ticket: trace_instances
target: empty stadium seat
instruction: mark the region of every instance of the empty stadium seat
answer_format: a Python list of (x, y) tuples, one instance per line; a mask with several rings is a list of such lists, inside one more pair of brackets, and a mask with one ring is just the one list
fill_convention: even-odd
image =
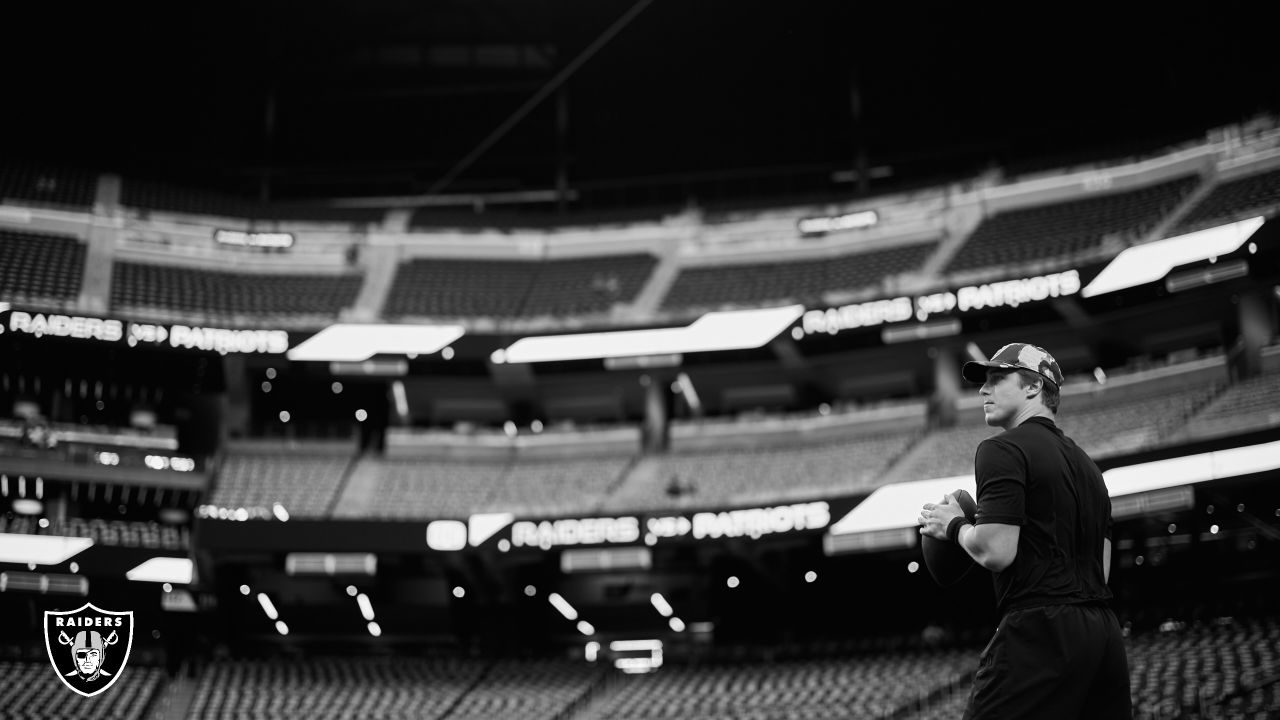
[(982, 268), (1015, 266), (1036, 261), (1068, 261), (1076, 255), (1098, 249), (1108, 237), (1114, 238), (1122, 245), (1138, 240), (1178, 206), (1201, 180), (1198, 176), (1189, 176), (1143, 188), (1031, 208), (1003, 211), (985, 219), (974, 231), (947, 265), (946, 272), (958, 272)]
[(189, 527), (160, 524), (156, 522), (72, 517), (63, 519), (47, 518), (47, 527), (40, 527), (38, 518), (27, 516), (17, 516), (10, 519), (0, 515), (0, 532), (93, 538), (96, 543), (103, 545), (181, 551), (190, 549), (191, 532)]
[(88, 208), (93, 205), (97, 189), (97, 174), (91, 172), (67, 168), (47, 167), (19, 164), (0, 164), (0, 202), (35, 203)]
[[(1192, 627), (1135, 637), (1129, 644), (1128, 650), (1134, 717), (1143, 720), (1180, 716), (1187, 711), (1198, 713), (1202, 707), (1212, 710), (1205, 717), (1243, 718), (1274, 717), (1280, 712), (1280, 690), (1275, 683), (1252, 690), (1253, 686), (1280, 674), (1280, 622), (1273, 618), (1244, 621), (1227, 620), (1199, 624)], [(1227, 695), (1239, 695), (1224, 704), (1220, 701)]]
[(838, 659), (818, 659), (761, 663), (719, 663), (703, 665), (666, 665), (653, 675), (637, 677), (618, 685), (612, 696), (597, 706), (592, 716), (617, 720), (655, 720), (659, 718), (699, 718), (728, 720), (734, 718), (793, 718), (797, 720), (840, 720), (853, 717), (885, 718), (939, 686), (952, 683), (971, 672), (977, 661), (976, 653), (964, 649), (929, 652), (895, 652)]
[(5, 230), (0, 230), (0, 295), (6, 300), (21, 301), (75, 300), (80, 291), (84, 270), (86, 246), (72, 237)]
[(615, 256), (550, 260), (507, 261), (415, 258), (402, 263), (397, 269), (383, 312), (390, 317), (419, 316), (446, 317), (506, 317), (565, 316), (607, 312), (614, 304), (633, 301), (656, 264), (656, 259), (647, 253)]
[(722, 265), (683, 268), (662, 302), (662, 309), (712, 308), (728, 305), (745, 305), (782, 301), (819, 302), (825, 293), (857, 290), (879, 285), (886, 277), (917, 270), (937, 246), (931, 242), (807, 260)]
[(519, 718), (523, 720), (552, 720), (586, 692), (598, 674), (580, 663), (540, 659), (498, 661), (485, 673), (482, 680), (471, 688), (448, 714), (449, 720), (489, 720), (493, 718)]
[(1205, 438), (1246, 432), (1280, 426), (1280, 370), (1272, 370), (1256, 377), (1232, 385), (1188, 422), (1184, 432), (1185, 436), (1191, 438)]
[(442, 517), (464, 517), (474, 512), (487, 511), (517, 512), (527, 515), (570, 513), (590, 510), (602, 500), (611, 486), (616, 483), (631, 461), (629, 456), (599, 457), (562, 460), (531, 459), (468, 461), (421, 458), (362, 458), (334, 514), (339, 517), (371, 517), (391, 519), (420, 519)]
[(272, 509), (275, 503), (282, 505), (292, 518), (323, 518), (335, 497), (352, 461), (352, 452), (342, 452), (326, 446), (309, 447), (304, 445), (291, 451), (234, 451), (226, 457), (216, 479), (216, 486), (209, 503), (217, 507)]
[(363, 279), (358, 274), (320, 275), (239, 273), (128, 262), (115, 262), (111, 292), (112, 309), (144, 307), (197, 312), (216, 317), (249, 316), (256, 318), (275, 316), (321, 316), (334, 317), (343, 309), (353, 305)]
[(1193, 207), (1179, 223), (1171, 235), (1180, 234), (1261, 214), (1272, 214), (1280, 204), (1280, 168), (1245, 176), (1221, 183)]
[(1144, 392), (1139, 388), (1137, 393), (1118, 400), (1111, 400), (1104, 391), (1091, 396), (1069, 396), (1070, 404), (1064, 406), (1058, 422), (1067, 435), (1095, 459), (1159, 446), (1166, 443), (1185, 422), (1217, 392), (1217, 388), (1211, 385), (1185, 387), (1174, 390), (1157, 386)]
[(918, 430), (854, 435), (838, 442), (673, 453), (645, 458), (606, 501), (606, 507), (619, 510), (768, 503), (784, 499), (809, 499), (833, 495), (846, 495), (871, 489), (884, 481), (884, 471), (918, 436)]
[(54, 674), (47, 660), (42, 662), (24, 662), (0, 661), (0, 716), (7, 718), (40, 718), (46, 720), (80, 720), (87, 717), (118, 718), (125, 720), (140, 720), (146, 716), (153, 697), (163, 683), (163, 670), (130, 663), (124, 676), (103, 694), (93, 697), (84, 697), (68, 690)]
[(216, 662), (201, 677), (187, 716), (199, 720), (283, 720), (297, 718), (376, 718), (380, 720), (400, 720), (441, 718), (475, 682), (485, 667), (480, 663), (410, 658), (359, 658), (348, 657), (256, 661)]

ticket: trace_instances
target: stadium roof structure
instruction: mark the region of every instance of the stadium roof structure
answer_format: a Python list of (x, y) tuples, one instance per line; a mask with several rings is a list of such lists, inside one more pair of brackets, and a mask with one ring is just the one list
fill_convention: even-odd
[[(965, 6), (908, 7), (885, 3), (759, 3), (652, 0), (416, 2), (392, 0), (374, 5), (269, 2), (82, 7), (69, 18), (40, 4), (24, 4), (11, 20), (14, 27), (56, 28), (56, 42), (44, 32), (16, 33), (0, 52), (21, 74), (7, 85), (24, 110), (5, 115), (5, 157), (60, 163), (276, 200), (380, 196), (477, 203), (477, 198), (642, 203), (889, 190), (969, 175), (997, 164), (1012, 172), (1150, 151), (1261, 112), (1280, 110), (1269, 30), (1220, 8), (1105, 8), (1105, 20), (1086, 6), (1045, 19)], [(71, 88), (66, 79), (94, 77)]]

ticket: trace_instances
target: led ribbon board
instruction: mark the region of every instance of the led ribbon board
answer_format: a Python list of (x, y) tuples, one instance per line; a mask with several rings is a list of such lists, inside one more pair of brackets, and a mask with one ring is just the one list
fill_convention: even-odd
[(1264, 223), (1264, 218), (1260, 216), (1228, 224), (1129, 248), (1117, 255), (1081, 293), (1086, 298), (1161, 280), (1174, 268), (1185, 264), (1207, 260), (1234, 252), (1244, 245)]
[(89, 317), (54, 313), (35, 313), (13, 308), (6, 303), (0, 303), (0, 314), (8, 312), (8, 317), (0, 321), (0, 333), (9, 332), (30, 335), (37, 338), (50, 337), (68, 338), (114, 344), (124, 342), (130, 347), (141, 345), (165, 345), (178, 349), (201, 350), (221, 353), (249, 353), (278, 354), (288, 350), (288, 332), (280, 330), (234, 329), (180, 325), (165, 325), (131, 322), (110, 318)]
[(287, 355), (290, 360), (303, 361), (360, 362), (379, 354), (426, 355), (438, 352), (465, 334), (465, 329), (460, 325), (366, 324), (340, 324), (331, 325), (289, 351)]
[(809, 310), (803, 314), (803, 322), (792, 334), (797, 340), (812, 334), (836, 334), (843, 331), (905, 322), (914, 319), (922, 323), (937, 315), (962, 314), (986, 309), (1007, 308), (1078, 294), (1081, 287), (1079, 273), (1075, 268), (1059, 272), (960, 287), (953, 290), (912, 297), (906, 296), (868, 301), (830, 308)]
[(529, 337), (520, 339), (504, 350), (495, 351), (493, 362), (524, 363), (598, 359), (751, 349), (765, 345), (794, 323), (804, 311), (803, 305), (767, 309), (708, 313), (686, 327)]

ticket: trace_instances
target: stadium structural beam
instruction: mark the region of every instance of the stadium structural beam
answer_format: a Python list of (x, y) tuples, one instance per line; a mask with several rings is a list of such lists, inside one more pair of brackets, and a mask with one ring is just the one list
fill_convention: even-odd
[(427, 194), (432, 195), (440, 193), (446, 188), (525, 118), (534, 109), (554, 93), (587, 62), (648, 7), (653, 0), (639, 0), (579, 54), (515, 111), (437, 181), (432, 185)]

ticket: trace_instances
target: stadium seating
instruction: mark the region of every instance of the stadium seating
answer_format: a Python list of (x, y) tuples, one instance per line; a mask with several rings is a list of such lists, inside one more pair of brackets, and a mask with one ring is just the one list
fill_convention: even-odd
[(1138, 189), (1037, 207), (1000, 212), (982, 222), (947, 265), (946, 272), (958, 272), (990, 267), (1009, 267), (1036, 261), (1067, 261), (1078, 254), (1098, 249), (1109, 237), (1125, 244), (1138, 240), (1181, 203), (1200, 181), (1196, 175)]
[(209, 501), (213, 506), (227, 508), (255, 508), (271, 510), (275, 502), (281, 504), (292, 518), (323, 518), (335, 497), (352, 461), (352, 454), (325, 445), (311, 446), (303, 445), (290, 451), (234, 451), (226, 457), (218, 474), (215, 488)]
[(69, 691), (54, 674), (48, 661), (23, 662), (0, 660), (0, 716), (7, 718), (40, 718), (44, 720), (80, 720), (87, 717), (118, 718), (122, 720), (140, 720), (145, 717), (152, 699), (163, 680), (163, 671), (157, 668), (128, 664), (128, 674), (103, 694), (90, 698)]
[(346, 657), (264, 661), (214, 662), (201, 677), (187, 716), (198, 720), (281, 720), (297, 718), (372, 718), (383, 720), (442, 718), (484, 671), (481, 663), (403, 658), (360, 658)]
[(1067, 397), (1069, 403), (1062, 408), (1059, 423), (1066, 434), (1095, 459), (1117, 454), (1156, 447), (1167, 442), (1192, 414), (1205, 404), (1219, 390), (1214, 386), (1186, 386), (1173, 390), (1164, 387), (1138, 388), (1137, 393), (1118, 400), (1112, 400), (1105, 392)]
[(971, 671), (976, 664), (976, 654), (965, 649), (929, 652), (899, 652), (841, 659), (818, 659), (756, 663), (719, 663), (704, 665), (666, 665), (653, 675), (637, 677), (619, 685), (610, 698), (595, 706), (593, 716), (618, 720), (653, 720), (659, 718), (793, 718), (803, 720), (886, 717), (941, 685), (952, 683)]
[(917, 270), (936, 247), (936, 243), (927, 243), (854, 253), (817, 259), (693, 267), (682, 269), (662, 302), (662, 309), (713, 308), (723, 306), (788, 301), (818, 302), (825, 293), (857, 290), (879, 285), (886, 277)]
[(855, 436), (833, 443), (690, 452), (675, 452), (642, 460), (640, 465), (607, 501), (607, 507), (622, 510), (771, 502), (783, 499), (809, 499), (834, 494), (848, 494), (871, 489), (884, 481), (884, 471), (918, 436), (918, 432), (893, 432)]
[(1280, 426), (1280, 371), (1273, 370), (1256, 377), (1234, 384), (1190, 420), (1183, 433), (1185, 437), (1196, 438), (1214, 437)]
[(901, 461), (890, 469), (886, 477), (893, 482), (949, 477), (973, 473), (976, 448), (981, 441), (999, 432), (999, 428), (991, 428), (982, 423), (981, 417), (972, 415), (976, 411), (970, 410), (967, 415), (963, 413), (958, 426), (932, 431), (902, 457)]
[(544, 460), (540, 459), (467, 461), (417, 458), (384, 459), (369, 457), (361, 459), (334, 514), (339, 517), (371, 517), (391, 519), (415, 519), (465, 516), (476, 511), (509, 511), (532, 515), (589, 510), (603, 498), (611, 485), (616, 483), (631, 461), (627, 455), (566, 460)]
[[(1277, 717), (1280, 710), (1280, 686), (1276, 683), (1253, 689), (1280, 674), (1280, 623), (1274, 618), (1234, 622), (1230, 618), (1181, 629), (1135, 637), (1129, 644), (1131, 691), (1136, 719), (1147, 720), (1178, 716), (1185, 711), (1204, 717), (1257, 719)], [(1208, 711), (1200, 715), (1202, 706)]]
[(113, 309), (143, 307), (202, 313), (212, 317), (248, 316), (257, 319), (279, 316), (321, 316), (334, 317), (343, 309), (353, 305), (363, 278), (357, 274), (323, 275), (267, 274), (227, 272), (128, 262), (115, 262), (110, 303)]
[(1180, 234), (1261, 214), (1272, 214), (1280, 204), (1280, 168), (1243, 177), (1224, 182), (1217, 186), (1191, 210), (1178, 224), (1172, 235)]
[(632, 461), (630, 456), (614, 455), (591, 458), (554, 460), (518, 459), (488, 502), (489, 507), (498, 511), (518, 511), (533, 515), (593, 509), (610, 491), (625, 473)]
[(547, 660), (507, 660), (497, 662), (484, 674), (483, 679), (468, 691), (448, 714), (449, 720), (490, 720), (496, 718), (519, 718), (523, 720), (552, 720), (586, 692), (599, 675), (576, 662)]
[(4, 230), (0, 230), (0, 295), (5, 301), (36, 302), (53, 300), (74, 301), (80, 292), (85, 260), (85, 245), (71, 237)]
[(88, 208), (93, 205), (97, 189), (97, 175), (87, 171), (16, 164), (0, 165), (0, 202), (33, 203)]
[[(1094, 459), (1152, 448), (1176, 442), (1188, 420), (1218, 393), (1225, 382), (1225, 367), (1220, 356), (1187, 363), (1179, 363), (1127, 373), (1116, 372), (1105, 387), (1089, 380), (1087, 387), (1071, 381), (1065, 385), (1057, 425)], [(971, 396), (962, 399), (957, 407), (958, 417), (956, 426), (932, 430), (888, 471), (889, 480), (896, 482), (972, 474), (977, 444), (1001, 430), (986, 426), (977, 399)]]
[(397, 269), (384, 310), (386, 316), (474, 317), (563, 316), (608, 312), (614, 304), (630, 302), (640, 290), (656, 263), (654, 256), (644, 254), (534, 261), (500, 261), (415, 258), (402, 263)]
[(93, 538), (96, 544), (103, 545), (180, 551), (190, 549), (190, 531), (189, 527), (168, 525), (152, 522), (77, 518), (55, 519), (49, 520), (48, 527), (40, 528), (38, 518), (19, 516), (10, 519), (0, 515), (0, 532)]

